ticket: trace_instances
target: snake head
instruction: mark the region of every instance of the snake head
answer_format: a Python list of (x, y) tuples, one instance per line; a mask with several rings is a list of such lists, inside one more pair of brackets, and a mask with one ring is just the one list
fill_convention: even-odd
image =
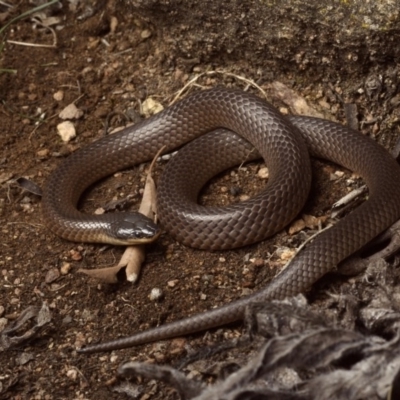
[(122, 214), (115, 214), (120, 218), (116, 218), (110, 227), (111, 231), (110, 233), (115, 240), (121, 244), (131, 245), (138, 244), (143, 244), (151, 242), (157, 239), (161, 231), (158, 225), (157, 225), (149, 218), (140, 213), (126, 213)]

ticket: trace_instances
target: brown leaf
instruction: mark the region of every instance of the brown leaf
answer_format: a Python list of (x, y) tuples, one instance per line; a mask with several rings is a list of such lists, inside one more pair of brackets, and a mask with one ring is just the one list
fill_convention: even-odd
[(304, 221), (307, 228), (312, 229), (318, 229), (322, 224), (324, 222), (327, 220), (327, 216), (316, 217), (311, 215), (304, 214), (303, 213), (302, 218)]
[(290, 107), (291, 111), (295, 114), (310, 116), (320, 118), (326, 118), (324, 115), (317, 111), (309, 105), (305, 99), (296, 92), (291, 89), (282, 83), (278, 81), (273, 81), (270, 86), (272, 90), (274, 95)]
[(118, 282), (117, 275), (121, 269), (122, 267), (121, 267), (117, 265), (112, 267), (93, 269), (80, 269), (76, 272), (80, 272), (85, 274), (92, 278), (94, 278), (102, 282), (109, 283), (116, 283)]
[[(149, 218), (153, 218), (156, 222), (156, 199), (157, 195), (155, 182), (152, 177), (152, 173), (155, 162), (165, 148), (163, 146), (156, 155), (153, 160), (149, 169), (147, 176), (141, 204), (138, 211)], [(137, 246), (129, 246), (125, 251), (118, 265), (121, 266), (126, 266), (126, 272), (127, 280), (131, 282), (136, 282), (139, 276), (141, 266), (145, 259), (145, 253), (144, 246), (139, 245)]]
[[(145, 245), (137, 245), (127, 247), (119, 262), (116, 266), (105, 268), (87, 270), (83, 269), (78, 270), (78, 272), (82, 272), (91, 277), (106, 283), (117, 283), (118, 281), (117, 274), (124, 268), (126, 268), (126, 276), (128, 281), (132, 282), (136, 282), (139, 276), (141, 266), (145, 259)], [(155, 183), (151, 175), (156, 160), (164, 149), (163, 147), (154, 158), (147, 174), (145, 186), (139, 212), (148, 217), (156, 219), (156, 188)]]
[(305, 221), (302, 219), (297, 219), (299, 220), (295, 220), (290, 226), (288, 231), (289, 235), (292, 235), (302, 230), (306, 227)]

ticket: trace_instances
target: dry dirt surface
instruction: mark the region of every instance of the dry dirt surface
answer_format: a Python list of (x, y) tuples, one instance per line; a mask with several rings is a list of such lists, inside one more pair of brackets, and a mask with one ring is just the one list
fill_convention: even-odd
[[(12, 323), (30, 306), (41, 307), (45, 302), (51, 311), (51, 321), (29, 341), (2, 352), (0, 356), (0, 398), (5, 399), (114, 399), (127, 397), (111, 390), (117, 381), (116, 371), (119, 364), (127, 359), (172, 365), (195, 350), (240, 337), (242, 330), (241, 323), (186, 337), (106, 354), (79, 355), (75, 347), (88, 343), (124, 336), (224, 304), (265, 285), (284, 263), (284, 248), (292, 249), (301, 244), (306, 235), (301, 232), (291, 235), (285, 230), (272, 239), (243, 249), (213, 253), (189, 249), (176, 242), (165, 231), (158, 242), (147, 249), (147, 259), (138, 282), (134, 285), (123, 280), (115, 285), (103, 284), (77, 272), (81, 268), (91, 269), (115, 265), (124, 249), (110, 246), (72, 243), (56, 237), (43, 223), (39, 197), (21, 188), (15, 179), (24, 177), (43, 187), (47, 177), (70, 153), (101, 137), (107, 120), (112, 128), (126, 123), (121, 114), (140, 114), (140, 104), (150, 97), (166, 107), (182, 87), (200, 73), (222, 70), (226, 73), (202, 75), (192, 86), (209, 87), (220, 85), (260, 92), (232, 74), (256, 81), (267, 93), (274, 104), (283, 110), (288, 109), (270, 90), (269, 72), (253, 67), (249, 60), (237, 60), (219, 66), (218, 61), (188, 65), (175, 63), (168, 55), (168, 43), (159, 40), (151, 25), (135, 16), (124, 1), (117, 10), (105, 7), (90, 17), (82, 16), (84, 9), (63, 1), (63, 8), (47, 13), (44, 18), (57, 17), (52, 33), (30, 18), (15, 22), (7, 31), (7, 40), (38, 45), (30, 46), (6, 42), (0, 57), (0, 66), (16, 72), (0, 71), (0, 238), (0, 318), (2, 327)], [(367, 76), (344, 77), (343, 80), (313, 79), (314, 71), (304, 71), (302, 76), (274, 71), (274, 77), (295, 91), (320, 112), (344, 123), (343, 102), (357, 104), (359, 128), (388, 148), (394, 145), (398, 121), (396, 110), (398, 73), (395, 65), (380, 65)], [(328, 216), (332, 202), (362, 183), (358, 177), (333, 165), (314, 161), (314, 180), (312, 194), (303, 212), (317, 217)], [(132, 209), (139, 205), (146, 165), (125, 171), (105, 180), (88, 191), (82, 204), (84, 211), (91, 212), (113, 200), (131, 197)], [(266, 182), (257, 174), (262, 164), (253, 163), (240, 170), (234, 169), (212, 181), (203, 193), (203, 202), (208, 204), (238, 201), (240, 195), (254, 195)], [(60, 112), (72, 102), (83, 112), (80, 118), (72, 120), (77, 132), (77, 137), (65, 144), (57, 134)], [(138, 380), (139, 398), (178, 399), (175, 391), (159, 382)], [(323, 305), (325, 289), (338, 290), (344, 278), (330, 277), (316, 284), (307, 298)], [(4, 23), (34, 6), (23, 3), (11, 10), (0, 5)], [(160, 301), (151, 301), (148, 296), (153, 288), (159, 288), (164, 295)], [(378, 89), (365, 90), (367, 79), (377, 79)], [(212, 383), (217, 377), (198, 372), (198, 378)], [(162, 170), (164, 161), (157, 164), (156, 178)], [(17, 334), (22, 335), (27, 329), (26, 323)]]

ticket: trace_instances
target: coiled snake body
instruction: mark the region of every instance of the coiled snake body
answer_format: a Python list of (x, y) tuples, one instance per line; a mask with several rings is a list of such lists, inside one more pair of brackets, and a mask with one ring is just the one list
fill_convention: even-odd
[[(369, 199), (333, 227), (319, 235), (298, 254), (291, 263), (264, 288), (251, 295), (221, 307), (125, 338), (84, 348), (82, 352), (106, 351), (178, 336), (222, 325), (242, 318), (247, 305), (269, 299), (281, 299), (305, 291), (317, 280), (388, 227), (400, 217), (400, 168), (392, 157), (374, 141), (353, 130), (329, 121), (306, 117), (284, 117), (270, 105), (257, 97), (240, 91), (218, 88), (196, 93), (143, 122), (113, 135), (101, 139), (75, 153), (63, 162), (50, 177), (46, 186), (43, 199), (44, 220), (55, 233), (70, 240), (121, 243), (123, 239), (116, 238), (114, 232), (126, 233), (130, 218), (119, 214), (96, 216), (85, 215), (76, 210), (76, 205), (83, 191), (94, 182), (117, 171), (150, 160), (164, 144), (168, 152), (202, 135), (200, 145), (193, 142), (182, 150), (182, 159), (170, 162), (158, 190), (158, 208), (160, 220), (165, 229), (186, 245), (206, 249), (228, 249), (256, 242), (269, 236), (289, 223), (303, 206), (308, 194), (311, 176), (308, 152), (315, 156), (332, 161), (360, 174), (369, 186)], [(202, 185), (219, 171), (241, 162), (250, 149), (246, 142), (226, 130), (205, 134), (218, 128), (225, 128), (235, 132), (252, 144), (266, 161), (270, 171), (270, 177), (265, 190), (253, 199), (226, 207), (203, 208), (196, 204), (197, 195)], [(152, 226), (146, 228), (145, 238), (158, 233)], [(194, 159), (195, 173), (188, 166)], [(121, 222), (122, 228), (115, 229)]]

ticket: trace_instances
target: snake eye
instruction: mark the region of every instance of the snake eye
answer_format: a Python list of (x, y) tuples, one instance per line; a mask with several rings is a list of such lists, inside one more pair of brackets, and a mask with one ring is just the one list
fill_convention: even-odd
[(120, 240), (123, 240), (130, 244), (151, 242), (157, 238), (160, 232), (160, 229), (153, 221), (142, 214), (138, 213), (131, 213), (129, 214), (125, 214), (123, 218), (116, 220), (113, 226), (113, 235)]

